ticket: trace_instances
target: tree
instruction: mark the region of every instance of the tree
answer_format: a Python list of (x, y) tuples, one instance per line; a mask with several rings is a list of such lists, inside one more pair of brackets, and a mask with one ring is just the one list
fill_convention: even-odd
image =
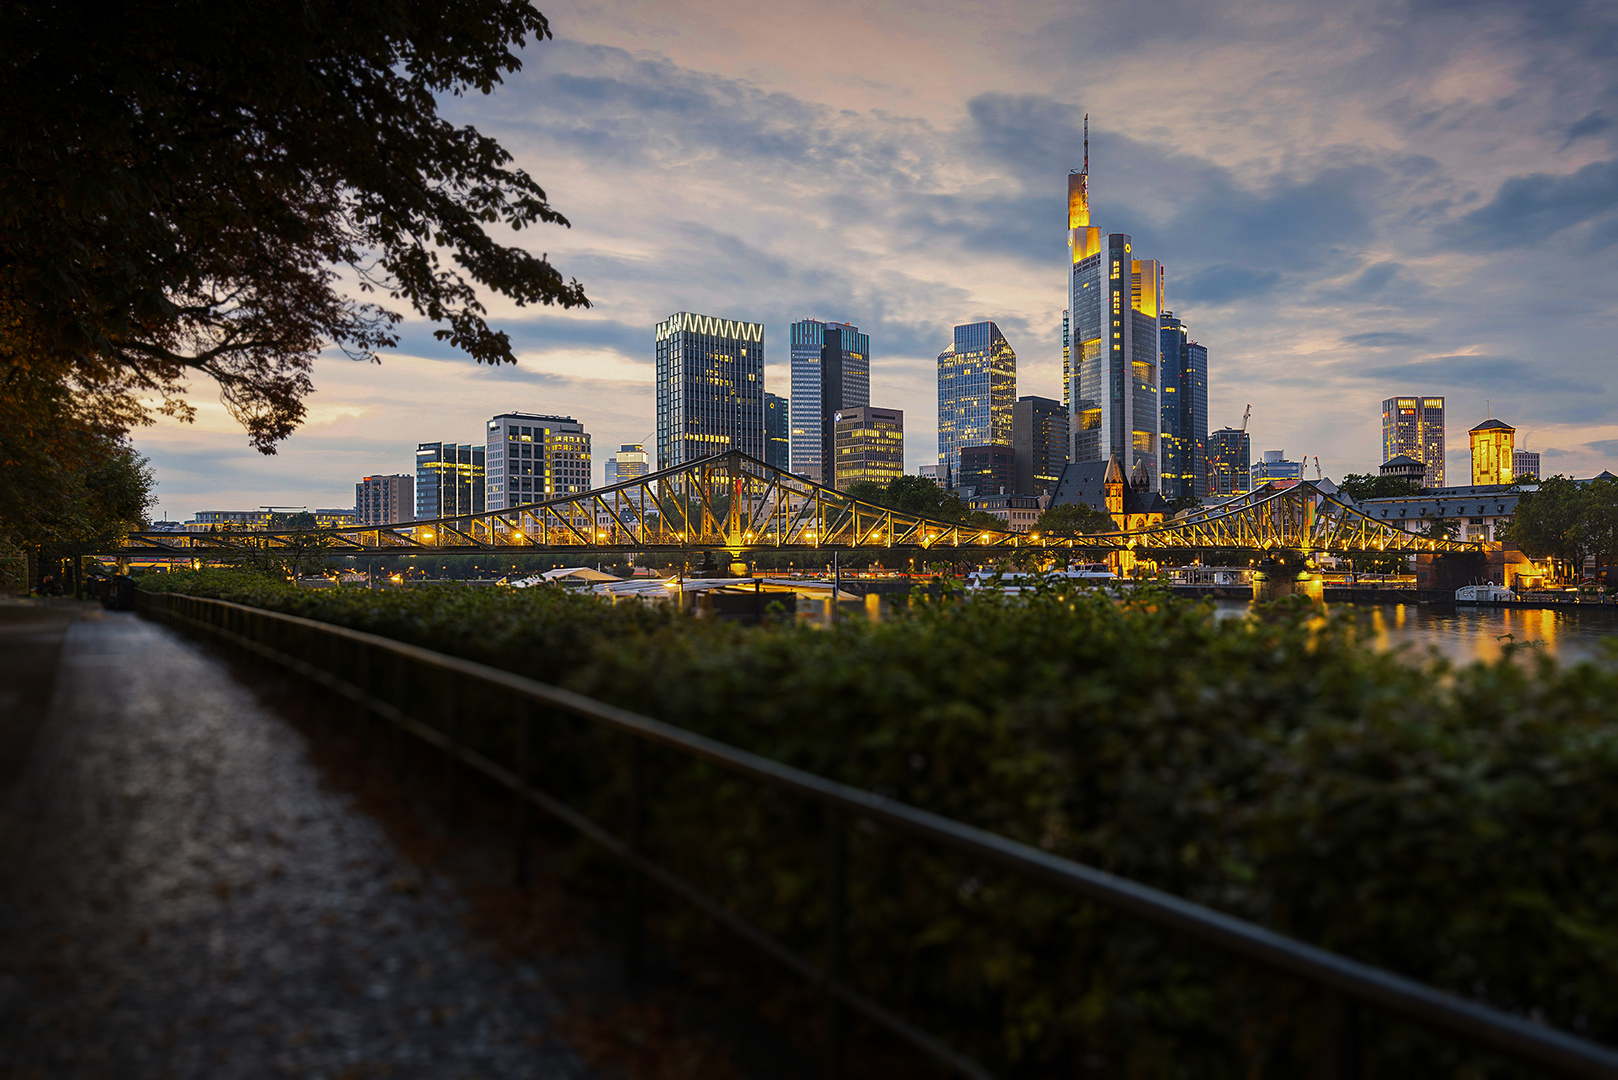
[(1357, 502), (1369, 499), (1418, 495), (1422, 490), (1421, 484), (1411, 478), (1362, 474), (1349, 474), (1344, 476), (1338, 486), (1340, 492)]
[(846, 493), (863, 501), (942, 522), (969, 526), (975, 528), (1001, 528), (1006, 523), (986, 512), (972, 510), (956, 495), (924, 477), (902, 475), (892, 478), (885, 487), (864, 480), (851, 485)]
[(515, 362), (508, 336), (486, 324), (480, 290), (502, 294), (519, 305), (589, 306), (580, 284), (563, 278), (544, 256), (494, 240), (489, 229), (568, 223), (497, 141), (439, 116), (439, 96), (490, 91), (520, 65), (514, 49), (551, 35), (547, 20), (523, 0), (367, 0), (214, 4), (183, 0), (131, 0), (88, 17), (74, 4), (8, 4), (0, 8), (0, 81), (0, 383), (69, 388), (100, 418), (127, 426), (152, 421), (152, 409), (188, 420), (194, 411), (184, 398), (192, 378), (210, 378), (256, 448), (268, 454), (303, 421), (313, 359), (329, 345), (367, 362), (395, 343), (400, 312), (375, 301), (385, 297), (441, 324), (433, 334), (484, 364)]
[(1189, 493), (1180, 495), (1169, 503), (1169, 511), (1171, 516), (1185, 510), (1193, 510), (1202, 507), (1202, 499), (1194, 494)]
[(1540, 482), (1537, 490), (1520, 495), (1511, 525), (1510, 538), (1526, 554), (1535, 559), (1548, 558), (1559, 564), (1562, 575), (1582, 564), (1584, 552), (1583, 519), (1585, 504), (1584, 487), (1568, 477), (1557, 475)]
[(1577, 527), (1581, 552), (1594, 555), (1598, 572), (1604, 567), (1612, 567), (1618, 560), (1618, 479), (1596, 479), (1583, 486), (1581, 515)]
[(1042, 535), (1064, 537), (1114, 532), (1119, 529), (1112, 516), (1083, 503), (1051, 505), (1039, 516), (1034, 529)]
[(887, 505), (887, 487), (872, 481), (863, 480), (854, 482), (845, 489), (844, 494), (859, 501), (881, 505)]

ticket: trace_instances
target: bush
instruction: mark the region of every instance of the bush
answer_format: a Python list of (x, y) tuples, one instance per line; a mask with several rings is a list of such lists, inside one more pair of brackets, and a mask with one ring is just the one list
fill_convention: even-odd
[[(1561, 666), (1531, 650), (1468, 667), (1375, 651), (1352, 618), (1281, 603), (1246, 619), (1218, 620), (1210, 607), (1144, 589), (1122, 601), (1057, 585), (1017, 597), (944, 598), (877, 625), (854, 619), (825, 630), (786, 624), (743, 627), (546, 589), (296, 590), (273, 583), (176, 574), (153, 583), (342, 623), (508, 667), (1179, 894), (1302, 939), (1605, 1041), (1618, 1041), (1618, 672), (1601, 665)], [(1108, 911), (863, 826), (851, 832), (851, 969), (858, 984), (1009, 1075), (1081, 1074), (1175, 1077), (1302, 1075), (1314, 1035), (1315, 1001), (1300, 989)], [(813, 954), (823, 931), (821, 832), (811, 807), (661, 752), (653, 757), (651, 845), (661, 858), (773, 933)], [(621, 745), (600, 734), (594, 743), (554, 744), (555, 775), (605, 823), (621, 812)], [(1381, 1075), (1438, 1075), (1468, 1060), (1454, 1045), (1371, 1018)], [(674, 912), (673, 932), (698, 935), (700, 920)]]

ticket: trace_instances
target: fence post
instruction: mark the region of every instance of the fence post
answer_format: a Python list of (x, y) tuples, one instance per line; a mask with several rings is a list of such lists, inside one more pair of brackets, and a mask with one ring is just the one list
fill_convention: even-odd
[(515, 769), (518, 785), (513, 841), (514, 847), (514, 874), (516, 886), (527, 886), (530, 880), (528, 855), (530, 818), (530, 805), (525, 793), (528, 786), (531, 731), (531, 705), (527, 698), (519, 698), (515, 712), (516, 730), (516, 750)]
[(847, 839), (845, 815), (841, 807), (827, 806), (825, 812), (827, 851), (827, 925), (825, 970), (827, 978), (826, 1035), (824, 1074), (827, 1080), (839, 1080), (843, 1073), (845, 1030), (845, 1011), (833, 985), (843, 979), (846, 947)]
[(1362, 1069), (1359, 1052), (1358, 1005), (1334, 989), (1322, 988), (1321, 1015), (1321, 1036), (1317, 1071), (1321, 1080), (1360, 1080)]
[[(645, 936), (645, 889), (643, 876), (638, 867), (628, 867), (627, 893), (625, 971), (626, 977), (633, 978), (641, 974), (644, 966)], [(627, 837), (628, 848), (636, 855), (644, 854), (645, 795), (645, 753), (643, 741), (631, 735), (630, 758), (630, 782)]]

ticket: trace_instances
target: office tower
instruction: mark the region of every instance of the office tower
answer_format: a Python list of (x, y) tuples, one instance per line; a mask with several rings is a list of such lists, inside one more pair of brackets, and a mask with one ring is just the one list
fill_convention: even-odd
[(649, 456), (645, 450), (644, 444), (621, 444), (620, 450), (611, 456), (605, 464), (605, 485), (610, 486), (619, 482), (630, 480), (647, 475), (650, 470)]
[(1514, 428), (1499, 419), (1490, 418), (1469, 431), (1470, 440), (1472, 475), (1471, 484), (1475, 486), (1511, 484), (1514, 476)]
[(356, 517), (359, 525), (379, 525), (413, 520), (415, 515), (414, 478), (403, 474), (366, 476), (356, 486)]
[(1278, 486), (1288, 486), (1302, 479), (1303, 467), (1302, 462), (1285, 460), (1284, 450), (1267, 450), (1262, 453), (1261, 461), (1251, 464), (1250, 473), (1250, 490), (1254, 490), (1266, 483), (1274, 483)]
[(485, 447), (480, 445), (433, 442), (417, 444), (415, 482), (416, 520), (484, 513), (486, 500)]
[(1071, 410), (1070, 390), (1071, 386), (1071, 368), (1070, 311), (1065, 308), (1062, 315), (1062, 404), (1064, 409)]
[(656, 327), (657, 371), (657, 441), (658, 469), (667, 469), (734, 448), (757, 459), (764, 457), (764, 326), (679, 311)]
[(1034, 495), (1054, 492), (1068, 460), (1069, 444), (1069, 418), (1067, 409), (1055, 400), (1034, 396), (1025, 396), (1017, 400), (1013, 408), (1012, 437), (1016, 469), (1015, 494)]
[(850, 324), (804, 319), (790, 327), (791, 371), (790, 428), (792, 471), (808, 479), (835, 487), (822, 466), (832, 452), (834, 415), (841, 410), (869, 406), (869, 337)]
[(1523, 449), (1513, 449), (1513, 480), (1520, 480), (1529, 479), (1536, 480), (1540, 479), (1540, 452), (1534, 452)]
[(765, 435), (766, 443), (764, 460), (770, 465), (783, 470), (790, 470), (790, 438), (789, 399), (765, 392)]
[(1162, 493), (1168, 499), (1188, 496), (1205, 497), (1209, 492), (1207, 474), (1208, 442), (1207, 415), (1207, 349), (1191, 339), (1186, 325), (1170, 311), (1164, 310), (1160, 332), (1162, 437), (1161, 444)]
[(1403, 454), (1425, 465), (1423, 486), (1437, 488), (1445, 485), (1444, 397), (1412, 397), (1387, 398), (1382, 404), (1382, 416), (1385, 462)]
[(1012, 440), (1012, 415), (1016, 394), (1016, 354), (994, 322), (956, 325), (952, 344), (938, 356), (938, 465), (948, 479), (960, 484), (960, 447), (994, 445), (1010, 448)]
[(1251, 445), (1250, 435), (1242, 429), (1222, 428), (1212, 433), (1209, 438), (1208, 483), (1210, 497), (1226, 497), (1243, 493), (1249, 490)]
[(960, 447), (960, 469), (956, 479), (956, 487), (965, 497), (1013, 494), (1016, 484), (1016, 452), (1012, 446), (993, 444)]
[(572, 417), (512, 412), (491, 417), (486, 426), (488, 510), (502, 510), (554, 497), (581, 493), (591, 489), (591, 442), (581, 423)]
[(1144, 472), (1151, 491), (1160, 484), (1160, 429), (1159, 380), (1160, 316), (1164, 298), (1164, 270), (1157, 261), (1138, 258), (1128, 233), (1104, 234), (1091, 224), (1088, 195), (1088, 134), (1083, 170), (1068, 176), (1068, 239), (1072, 261), (1068, 277), (1070, 400), (1075, 462), (1109, 460), (1116, 453), (1132, 478)]
[(903, 475), (904, 446), (903, 411), (865, 406), (844, 409), (834, 417), (834, 441), (835, 467), (833, 472), (838, 490), (845, 490), (855, 482), (866, 481), (885, 486), (894, 478)]

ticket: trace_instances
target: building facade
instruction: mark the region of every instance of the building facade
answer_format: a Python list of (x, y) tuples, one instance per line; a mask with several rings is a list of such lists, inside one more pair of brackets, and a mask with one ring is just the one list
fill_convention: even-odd
[(1152, 491), (1158, 490), (1161, 481), (1160, 322), (1164, 296), (1164, 272), (1160, 263), (1139, 258), (1127, 233), (1104, 234), (1091, 223), (1088, 195), (1088, 150), (1084, 170), (1068, 175), (1068, 241), (1071, 257), (1067, 285), (1069, 334), (1068, 363), (1074, 461), (1108, 461), (1116, 453), (1131, 476), (1144, 474)]
[(418, 443), (415, 480), (416, 520), (484, 513), (486, 507), (485, 446), (442, 442)]
[(1537, 481), (1541, 476), (1540, 453), (1522, 449), (1513, 449), (1513, 475), (1514, 479), (1530, 478)]
[(1501, 532), (1514, 515), (1522, 489), (1513, 489), (1511, 485), (1486, 485), (1482, 486), (1424, 490), (1418, 495), (1368, 499), (1358, 505), (1361, 511), (1377, 520), (1419, 535), (1428, 535), (1436, 531), (1455, 539), (1471, 541), (1491, 541), (1503, 538)]
[(764, 325), (680, 312), (659, 323), (656, 329), (657, 405), (657, 468), (667, 469), (734, 448), (761, 460), (764, 455)]
[(1018, 495), (1038, 495), (1053, 493), (1069, 458), (1069, 418), (1067, 408), (1055, 400), (1034, 396), (1025, 396), (1017, 400), (1013, 409), (1012, 436), (1016, 472), (1015, 489)]
[(1162, 492), (1169, 500), (1186, 496), (1205, 497), (1209, 495), (1207, 471), (1208, 451), (1208, 414), (1207, 409), (1208, 363), (1206, 347), (1192, 340), (1185, 324), (1166, 309), (1162, 313), (1160, 382), (1162, 423), (1161, 446)]
[(960, 468), (959, 454), (961, 447), (995, 445), (1009, 449), (1012, 442), (1012, 417), (1016, 396), (1016, 354), (995, 323), (989, 321), (955, 326), (952, 344), (938, 356), (938, 467), (958, 485)]
[(1267, 483), (1281, 487), (1290, 486), (1303, 478), (1303, 462), (1286, 460), (1283, 450), (1268, 450), (1263, 452), (1260, 460), (1252, 464), (1250, 470), (1250, 490), (1255, 490)]
[(884, 485), (904, 472), (903, 411), (865, 406), (843, 410), (834, 416), (834, 468), (832, 472), (838, 490), (846, 490), (853, 483), (863, 481)]
[(1012, 446), (990, 444), (991, 445), (960, 447), (960, 470), (956, 477), (956, 487), (965, 497), (1016, 494), (1016, 453)]
[(366, 476), (356, 485), (356, 517), (360, 525), (379, 525), (413, 520), (415, 511), (414, 490), (414, 477), (402, 474)]
[(1382, 404), (1382, 419), (1385, 461), (1401, 455), (1407, 456), (1423, 463), (1426, 471), (1423, 487), (1440, 488), (1445, 485), (1445, 435), (1444, 418), (1445, 398), (1411, 396), (1385, 399)]
[(581, 423), (572, 417), (513, 412), (491, 417), (486, 426), (487, 498), (488, 510), (503, 510), (557, 496), (576, 494), (592, 489), (591, 442)]
[(274, 515), (270, 510), (235, 510), (198, 511), (194, 516), (192, 524), (202, 526), (204, 530), (228, 526), (238, 529), (266, 530), (271, 527)]
[(790, 448), (790, 432), (789, 399), (765, 392), (765, 460), (767, 464), (783, 470), (790, 470), (791, 455)]
[(790, 402), (791, 471), (808, 479), (833, 486), (833, 478), (825, 474), (824, 463), (832, 455), (834, 416), (842, 410), (869, 406), (870, 362), (868, 337), (851, 324), (804, 319), (790, 326), (791, 397)]
[(1000, 519), (1006, 531), (1024, 533), (1032, 531), (1051, 496), (1047, 495), (1040, 496), (1016, 494), (973, 496), (967, 500), (968, 509), (986, 512)]
[(1242, 429), (1222, 428), (1209, 435), (1208, 478), (1208, 497), (1224, 497), (1242, 494), (1250, 489), (1251, 436)]
[(647, 475), (650, 470), (650, 459), (643, 444), (621, 444), (620, 449), (605, 462), (604, 469), (605, 484), (608, 486)]
[(1469, 430), (1472, 486), (1512, 484), (1514, 473), (1514, 441), (1515, 429), (1501, 420), (1491, 418)]

